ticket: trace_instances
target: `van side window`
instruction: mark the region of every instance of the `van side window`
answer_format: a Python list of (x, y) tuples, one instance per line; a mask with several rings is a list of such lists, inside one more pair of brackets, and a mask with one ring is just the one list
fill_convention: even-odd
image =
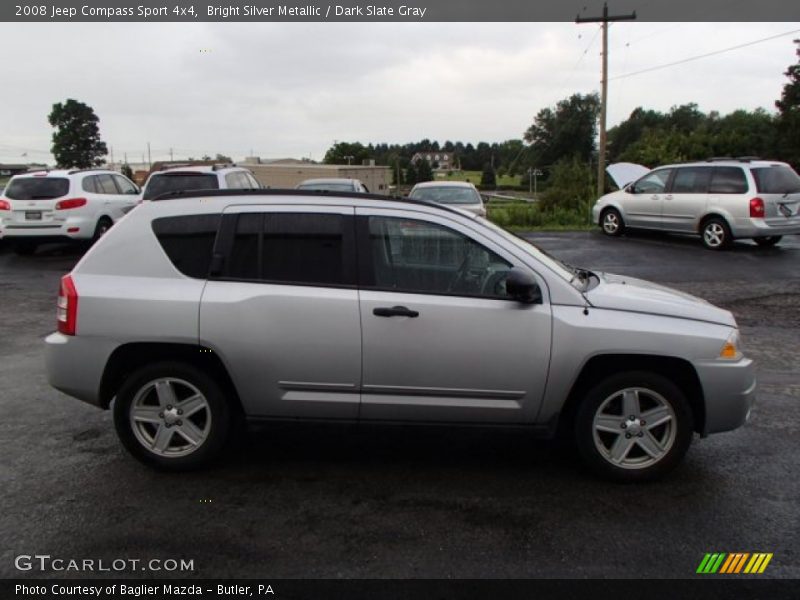
[(714, 167), (709, 189), (709, 193), (716, 194), (739, 194), (746, 193), (748, 189), (747, 181), (743, 169), (736, 167)]
[(672, 171), (672, 169), (662, 169), (650, 173), (641, 178), (634, 184), (633, 191), (635, 193), (662, 193), (665, 191), (666, 185)]
[(708, 192), (710, 178), (712, 169), (700, 167), (696, 168), (692, 167), (678, 168), (672, 183), (671, 189), (671, 193), (691, 193), (700, 194)]

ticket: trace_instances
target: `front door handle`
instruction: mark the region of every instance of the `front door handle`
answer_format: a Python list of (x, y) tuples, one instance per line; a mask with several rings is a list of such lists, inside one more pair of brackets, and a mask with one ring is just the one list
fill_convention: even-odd
[(419, 312), (417, 311), (411, 310), (403, 306), (395, 306), (393, 307), (378, 307), (373, 310), (373, 315), (381, 317), (386, 317), (401, 316), (415, 318), (419, 316)]

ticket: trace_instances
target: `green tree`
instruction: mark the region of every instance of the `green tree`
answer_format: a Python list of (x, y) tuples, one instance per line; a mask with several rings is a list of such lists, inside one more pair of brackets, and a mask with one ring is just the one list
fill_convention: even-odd
[(541, 205), (544, 210), (563, 210), (577, 212), (588, 216), (590, 208), (596, 197), (596, 184), (593, 171), (588, 164), (581, 161), (576, 157), (570, 159), (562, 159), (553, 166), (549, 182), (549, 187), (541, 196)]
[(218, 153), (217, 153), (214, 160), (215, 160), (222, 163), (233, 163), (232, 157)]
[(370, 153), (367, 147), (359, 142), (349, 143), (351, 142), (336, 142), (326, 153), (323, 162), (327, 164), (361, 164), (363, 160), (370, 158)]
[(130, 179), (134, 178), (133, 177), (133, 171), (129, 164), (125, 163), (121, 165), (121, 170), (120, 168), (122, 175)]
[(779, 130), (778, 151), (778, 157), (792, 164), (796, 169), (800, 169), (800, 39), (794, 41), (798, 46), (795, 51), (799, 62), (790, 66), (784, 74), (790, 79), (784, 86), (780, 100), (776, 101), (775, 105), (779, 112), (778, 119)]
[(412, 162), (409, 162), (408, 166), (405, 171), (405, 183), (408, 185), (413, 185), (418, 182), (418, 178), (416, 165)]
[(532, 154), (528, 159), (534, 164), (547, 165), (576, 156), (583, 161), (588, 162), (595, 150), (595, 141), (600, 103), (598, 95), (594, 93), (585, 95), (575, 94), (564, 100), (558, 102), (555, 109), (545, 108), (539, 111), (532, 124), (524, 134), (524, 138), (531, 146)]
[(490, 162), (486, 162), (484, 165), (481, 177), (481, 185), (483, 186), (492, 187), (496, 186), (496, 175), (494, 170)]
[(73, 99), (68, 99), (63, 103), (54, 104), (48, 118), (49, 124), (55, 128), (52, 138), (53, 142), (51, 151), (59, 166), (67, 168), (88, 168), (102, 165), (106, 162), (103, 157), (107, 155), (107, 146), (100, 138), (98, 123), (98, 118), (91, 107)]
[(433, 172), (430, 164), (427, 160), (421, 159), (416, 162), (416, 182), (419, 183), (433, 180)]

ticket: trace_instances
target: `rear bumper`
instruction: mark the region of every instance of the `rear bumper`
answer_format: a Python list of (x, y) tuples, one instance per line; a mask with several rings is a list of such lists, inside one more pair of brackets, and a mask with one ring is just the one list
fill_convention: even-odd
[(748, 238), (800, 234), (800, 216), (795, 216), (790, 218), (780, 217), (772, 217), (765, 219), (754, 219), (746, 218), (738, 219), (732, 225), (732, 233), (735, 238)]
[(68, 336), (55, 332), (45, 338), (45, 360), (48, 383), (53, 387), (68, 395), (93, 405), (104, 408), (100, 396), (100, 386), (106, 364), (117, 344), (96, 338), (83, 338), (76, 336)]
[(736, 361), (712, 360), (696, 362), (694, 365), (703, 389), (705, 404), (705, 424), (701, 434), (705, 435), (733, 430), (745, 424), (749, 418), (751, 409), (755, 401), (756, 383), (755, 367), (753, 361), (744, 357)]
[(30, 240), (42, 238), (49, 238), (57, 240), (82, 239), (90, 239), (94, 234), (94, 229), (96, 225), (92, 217), (74, 216), (61, 221), (28, 221), (14, 220), (7, 218), (0, 218), (0, 238), (7, 240)]

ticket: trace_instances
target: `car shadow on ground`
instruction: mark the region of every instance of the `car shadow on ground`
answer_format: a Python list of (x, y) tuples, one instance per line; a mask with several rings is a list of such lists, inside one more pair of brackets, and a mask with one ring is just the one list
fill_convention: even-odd
[[(711, 254), (740, 253), (756, 254), (766, 256), (779, 254), (787, 249), (781, 246), (785, 241), (779, 242), (776, 246), (768, 247), (761, 247), (749, 239), (734, 240), (730, 246), (722, 250), (710, 250), (705, 248), (699, 236), (688, 234), (680, 234), (646, 230), (634, 230), (628, 229), (620, 239), (627, 239), (633, 241), (645, 241), (668, 243), (676, 247), (682, 247), (696, 249), (707, 252)], [(596, 235), (605, 237), (601, 231), (594, 231)]]

